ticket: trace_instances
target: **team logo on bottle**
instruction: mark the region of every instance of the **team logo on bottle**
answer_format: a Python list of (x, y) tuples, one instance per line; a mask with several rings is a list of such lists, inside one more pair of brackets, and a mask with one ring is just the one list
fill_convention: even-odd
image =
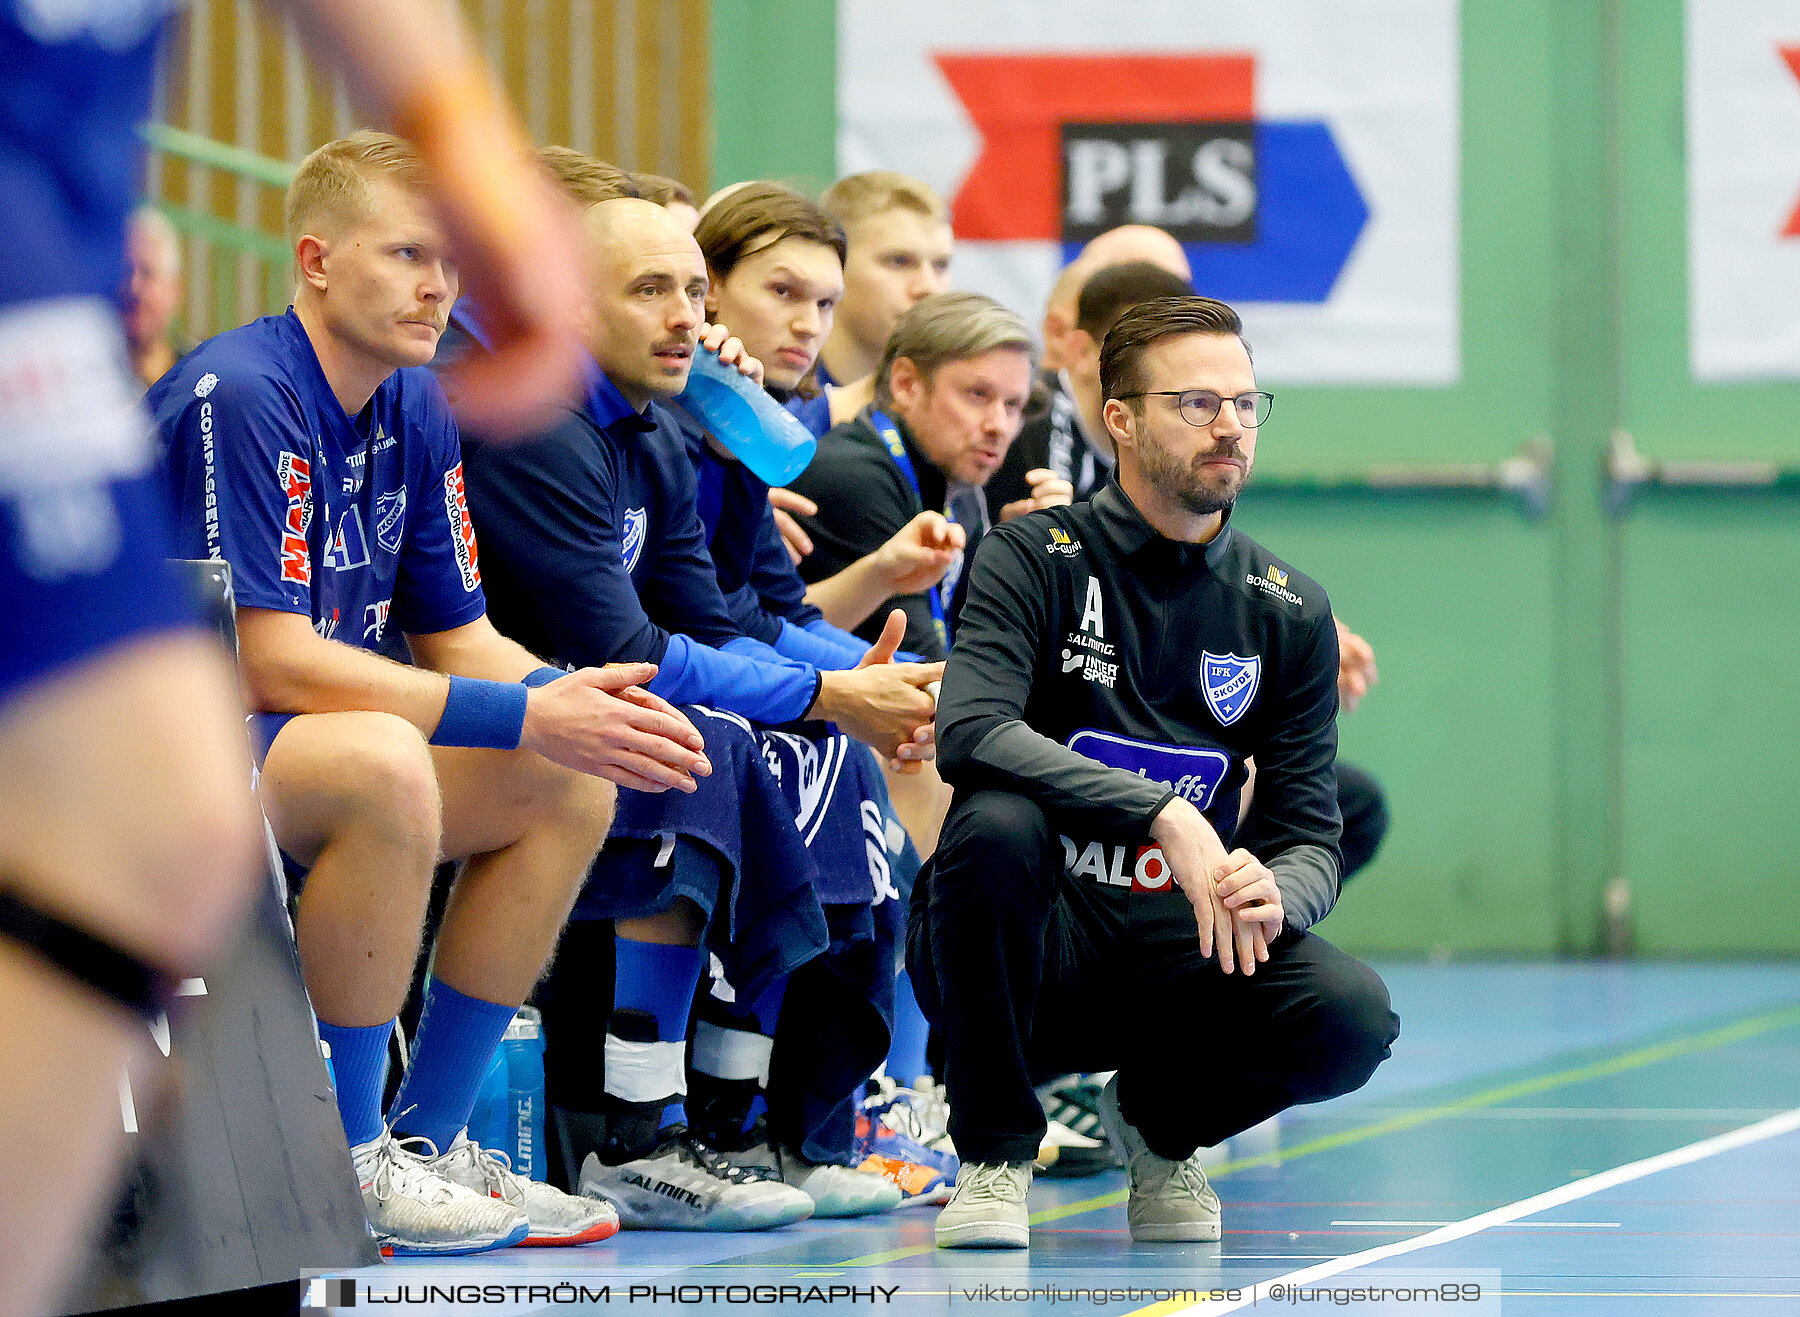
[(313, 511), (311, 463), (291, 452), (284, 451), (279, 454), (277, 468), (278, 482), (287, 502), (280, 547), (280, 580), (309, 586), (313, 577), (308, 537)]
[(1231, 725), (1245, 714), (1254, 700), (1259, 685), (1261, 661), (1259, 656), (1244, 657), (1231, 653), (1221, 655), (1203, 650), (1201, 669), (1203, 692), (1208, 705), (1221, 725)]
[(479, 587), (480, 581), (477, 544), (468, 509), (462, 463), (445, 473), (444, 482), (446, 509), (457, 563), (465, 591), (471, 593)]

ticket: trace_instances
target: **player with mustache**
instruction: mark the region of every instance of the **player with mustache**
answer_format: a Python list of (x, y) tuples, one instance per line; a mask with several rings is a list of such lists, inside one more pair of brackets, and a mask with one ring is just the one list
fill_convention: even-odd
[[(610, 1207), (525, 1180), (464, 1136), (477, 1088), (512, 1017), (539, 976), (614, 814), (616, 782), (642, 791), (689, 790), (710, 770), (698, 731), (675, 708), (641, 689), (658, 671), (648, 662), (562, 672), (501, 635), (488, 621), (455, 424), (430, 362), (460, 285), (442, 225), (423, 192), (420, 154), (399, 137), (365, 131), (320, 147), (302, 163), (286, 201), (298, 283), (292, 308), (208, 340), (158, 383), (146, 400), (168, 446), (180, 551), (232, 564), (244, 686), (252, 711), (264, 807), (290, 868), (306, 872), (295, 925), (302, 969), (333, 1063), (339, 1105), (376, 1237), (397, 1252), (466, 1253), (512, 1243), (573, 1244), (604, 1238), (619, 1227)], [(437, 939), (410, 1068), (386, 1120), (380, 1106), (393, 1021), (411, 982), (433, 870), (441, 859), (464, 861)], [(404, 635), (416, 667), (388, 661), (378, 653), (389, 635)]]

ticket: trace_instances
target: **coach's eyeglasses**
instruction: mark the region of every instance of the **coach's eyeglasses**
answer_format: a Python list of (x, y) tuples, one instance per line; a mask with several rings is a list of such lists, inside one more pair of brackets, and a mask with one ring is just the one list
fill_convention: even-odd
[(1249, 391), (1226, 400), (1215, 390), (1193, 389), (1182, 391), (1155, 391), (1117, 395), (1121, 400), (1139, 397), (1169, 396), (1177, 399), (1176, 406), (1181, 417), (1192, 426), (1203, 427), (1211, 424), (1226, 401), (1235, 405), (1238, 422), (1247, 428), (1257, 427), (1266, 421), (1272, 408), (1273, 395), (1264, 391)]

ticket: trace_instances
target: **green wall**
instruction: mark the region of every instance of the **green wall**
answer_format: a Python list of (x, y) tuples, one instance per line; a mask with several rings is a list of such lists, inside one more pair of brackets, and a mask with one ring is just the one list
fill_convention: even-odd
[[(1340, 615), (1375, 644), (1383, 682), (1341, 729), (1344, 754), (1383, 778), (1395, 820), (1387, 847), (1329, 917), (1326, 934), (1357, 950), (1588, 954), (1612, 946), (1663, 954), (1800, 953), (1800, 662), (1800, 511), (1791, 494), (1646, 492), (1623, 518), (1603, 511), (1603, 453), (1616, 430), (1631, 434), (1641, 452), (1667, 458), (1763, 458), (1800, 466), (1800, 385), (1696, 386), (1687, 367), (1682, 0), (1472, 0), (1463, 6), (1462, 382), (1447, 389), (1282, 387), (1278, 418), (1261, 439), (1259, 475), (1240, 507), (1245, 528), (1328, 587)], [(830, 0), (729, 0), (714, 7), (715, 177), (830, 175), (833, 95)], [(1536, 436), (1555, 444), (1557, 489), (1549, 517), (1533, 522), (1511, 502), (1489, 494), (1361, 495), (1281, 487), (1290, 477), (1354, 475), (1376, 462), (1495, 462)], [(1608, 885), (1630, 901), (1611, 921), (1602, 916)]]

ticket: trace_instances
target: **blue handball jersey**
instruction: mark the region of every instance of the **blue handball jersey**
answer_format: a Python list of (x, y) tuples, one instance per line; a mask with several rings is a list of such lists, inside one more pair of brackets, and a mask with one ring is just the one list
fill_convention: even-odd
[(330, 388), (303, 328), (292, 310), (258, 320), (205, 342), (153, 387), (146, 399), (166, 448), (181, 554), (230, 562), (238, 606), (306, 614), (320, 635), (367, 649), (377, 648), (390, 624), (405, 633), (426, 634), (461, 626), (485, 614), (476, 542), (469, 516), (457, 432), (441, 387), (427, 368), (400, 369), (388, 378), (357, 417), (347, 415)]
[(150, 110), (160, 36), (174, 0), (0, 0), (0, 253), (0, 306), (29, 300), (84, 295), (114, 295), (122, 279), (125, 221), (142, 190), (144, 147), (134, 131)]

